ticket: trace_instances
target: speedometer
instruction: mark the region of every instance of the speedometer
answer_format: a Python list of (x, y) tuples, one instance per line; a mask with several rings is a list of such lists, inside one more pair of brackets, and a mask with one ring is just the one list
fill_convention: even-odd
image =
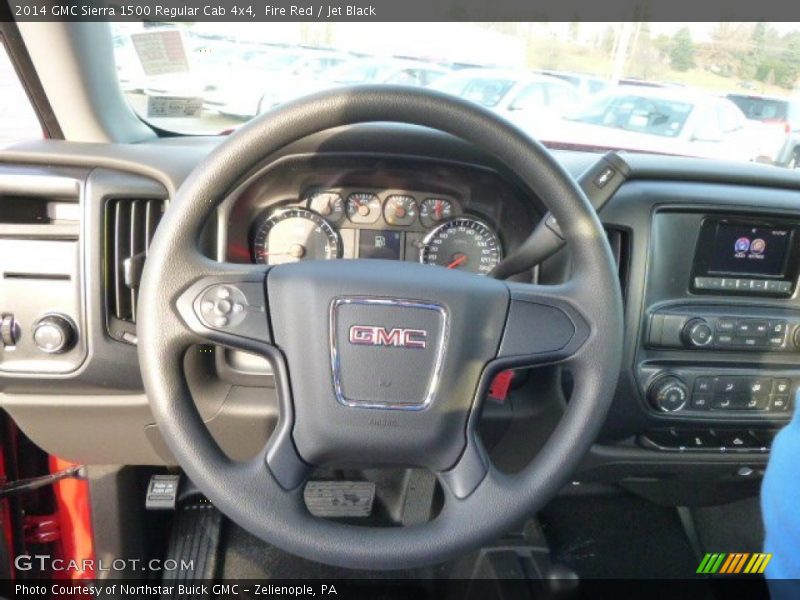
[(272, 265), (302, 260), (325, 259), (335, 259), (341, 255), (341, 246), (339, 236), (332, 226), (318, 214), (302, 208), (287, 208), (275, 211), (259, 225), (253, 237), (253, 255), (256, 261)]
[(498, 236), (485, 222), (469, 217), (461, 217), (445, 222), (429, 233), (424, 240), (420, 253), (420, 262), (487, 275), (502, 259), (502, 247)]

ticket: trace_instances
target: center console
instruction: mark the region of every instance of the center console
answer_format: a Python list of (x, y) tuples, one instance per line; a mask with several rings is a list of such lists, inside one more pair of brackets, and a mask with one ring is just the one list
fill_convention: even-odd
[(775, 430), (789, 419), (794, 409), (794, 397), (800, 387), (800, 302), (795, 298), (800, 265), (800, 219), (787, 214), (740, 215), (675, 208), (660, 209), (654, 214), (643, 320), (635, 374), (650, 422), (656, 424), (637, 438), (642, 446), (663, 451), (767, 451)]

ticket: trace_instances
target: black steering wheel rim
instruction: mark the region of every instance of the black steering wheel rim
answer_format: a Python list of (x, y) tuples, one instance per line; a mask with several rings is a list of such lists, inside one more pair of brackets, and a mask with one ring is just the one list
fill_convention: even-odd
[[(611, 401), (622, 359), (622, 303), (615, 265), (600, 221), (579, 187), (543, 146), (499, 117), (475, 105), (433, 91), (387, 86), (367, 86), (334, 90), (287, 104), (248, 123), (214, 150), (187, 178), (170, 204), (151, 245), (139, 294), (139, 355), (145, 386), (156, 422), (170, 450), (193, 481), (221, 511), (255, 535), (279, 547), (312, 560), (352, 568), (392, 569), (433, 563), (468, 550), (498, 536), (540, 508), (566, 483), (599, 431)], [(561, 420), (544, 447), (524, 470), (509, 476), (488, 465), (483, 473), (465, 486), (462, 479), (446, 488), (446, 501), (440, 514), (428, 523), (411, 527), (383, 529), (349, 526), (314, 518), (304, 508), (301, 482), (281, 477), (276, 448), (293, 448), (292, 391), (288, 376), (279, 390), (283, 420), (264, 454), (242, 463), (228, 459), (213, 440), (194, 405), (182, 371), (182, 357), (189, 344), (198, 343), (197, 328), (187, 327), (185, 296), (202, 282), (239, 275), (250, 279), (253, 271), (243, 266), (221, 265), (203, 257), (197, 248), (199, 232), (218, 204), (268, 155), (297, 140), (330, 128), (368, 122), (396, 122), (430, 127), (463, 138), (498, 158), (538, 196), (558, 220), (572, 253), (574, 267), (570, 281), (558, 287), (503, 283), (511, 302), (526, 302), (526, 307), (550, 304), (586, 328), (580, 340), (560, 354), (541, 354), (542, 361), (567, 361), (574, 376), (574, 392)], [(480, 407), (474, 403), (468, 413), (466, 447), (458, 463), (484, 459), (473, 434)], [(495, 356), (482, 371), (477, 398), (496, 369), (535, 362), (513, 352), (505, 357)], [(286, 350), (273, 343), (252, 343), (249, 349), (267, 355), (278, 373), (287, 373)], [(344, 274), (354, 273), (355, 265), (337, 267)], [(505, 327), (509, 327), (513, 311), (509, 308)], [(412, 267), (397, 266), (398, 273)], [(249, 342), (236, 345), (247, 350)]]

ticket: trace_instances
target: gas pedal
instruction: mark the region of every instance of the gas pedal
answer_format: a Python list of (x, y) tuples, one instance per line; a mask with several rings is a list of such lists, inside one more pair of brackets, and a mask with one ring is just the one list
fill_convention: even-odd
[[(162, 564), (176, 564), (178, 569), (170, 571), (163, 571), (162, 584), (173, 589), (173, 595), (162, 595), (161, 600), (200, 600), (211, 598), (209, 594), (200, 593), (178, 594), (182, 584), (187, 584), (201, 580), (209, 581), (216, 579), (219, 563), (218, 559), (223, 518), (222, 513), (207, 500), (203, 498), (184, 503), (177, 509), (166, 555)], [(196, 590), (199, 588), (186, 585), (183, 589)], [(167, 560), (177, 561), (174, 563), (166, 563)]]

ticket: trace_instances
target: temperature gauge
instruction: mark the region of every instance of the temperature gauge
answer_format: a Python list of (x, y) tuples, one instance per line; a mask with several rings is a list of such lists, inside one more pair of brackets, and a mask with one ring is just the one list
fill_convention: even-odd
[(417, 214), (417, 206), (414, 197), (403, 195), (392, 195), (387, 199), (384, 211), (384, 216), (387, 223), (398, 226), (406, 226), (410, 225), (416, 220)]

